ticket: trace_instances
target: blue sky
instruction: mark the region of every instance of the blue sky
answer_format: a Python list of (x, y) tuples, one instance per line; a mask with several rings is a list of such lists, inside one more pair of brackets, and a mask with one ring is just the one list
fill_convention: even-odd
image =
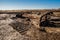
[(20, 9), (18, 10), (25, 9), (49, 9), (56, 8), (60, 8), (60, 0), (0, 0), (0, 10), (15, 10)]

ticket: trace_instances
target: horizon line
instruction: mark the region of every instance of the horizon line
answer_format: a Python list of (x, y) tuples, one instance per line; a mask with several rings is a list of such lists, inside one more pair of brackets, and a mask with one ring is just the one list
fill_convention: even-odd
[(47, 10), (50, 9), (48, 10), (55, 9), (60, 9), (60, 8), (41, 8), (39, 9), (0, 9), (1, 10)]

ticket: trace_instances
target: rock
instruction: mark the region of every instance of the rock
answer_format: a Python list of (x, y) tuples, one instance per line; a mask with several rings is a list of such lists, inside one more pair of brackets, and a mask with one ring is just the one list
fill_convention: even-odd
[(29, 30), (31, 27), (31, 23), (27, 22), (16, 22), (9, 24), (16, 30), (21, 33), (25, 33), (24, 32)]

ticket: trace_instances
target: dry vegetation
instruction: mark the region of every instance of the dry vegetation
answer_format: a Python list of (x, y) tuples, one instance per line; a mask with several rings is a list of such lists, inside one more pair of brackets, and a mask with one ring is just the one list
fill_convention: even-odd
[[(0, 40), (60, 40), (60, 28), (50, 27), (45, 27), (45, 29), (43, 30), (41, 30), (41, 26), (39, 26), (40, 22), (40, 19), (41, 15), (48, 11), (57, 12), (59, 12), (60, 14), (60, 10), (22, 10), (24, 11), (20, 10), (12, 10), (8, 11), (10, 10), (4, 10), (6, 11), (1, 10), (0, 13)], [(23, 13), (22, 14), (23, 17), (18, 18), (18, 17), (15, 16), (19, 13)], [(56, 14), (57, 14), (57, 13), (56, 12)]]

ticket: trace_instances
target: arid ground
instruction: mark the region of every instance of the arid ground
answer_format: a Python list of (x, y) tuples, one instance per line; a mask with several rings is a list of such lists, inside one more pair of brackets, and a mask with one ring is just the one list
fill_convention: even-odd
[(0, 10), (0, 40), (60, 40), (60, 27), (44, 27), (46, 28), (42, 30), (41, 26), (42, 27), (41, 25), (40, 27), (40, 19), (41, 15), (42, 15), (47, 12), (51, 11), (57, 14), (57, 12), (59, 17), (60, 11), (60, 10), (4, 10), (6, 11)]

